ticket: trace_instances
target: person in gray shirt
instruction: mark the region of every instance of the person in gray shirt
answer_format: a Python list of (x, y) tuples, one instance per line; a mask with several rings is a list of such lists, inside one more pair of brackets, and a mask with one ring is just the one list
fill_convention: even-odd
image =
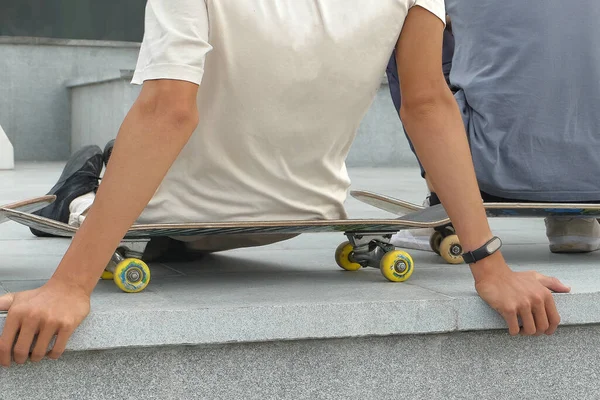
[[(600, 17), (600, 0), (577, 0), (566, 5), (562, 0), (549, 0), (541, 3), (534, 0), (483, 1), (477, 0), (446, 0), (446, 11), (451, 21), (455, 44), (449, 78), (466, 127), (483, 201), (567, 202), (600, 202), (600, 117), (596, 111), (600, 102), (600, 37), (597, 30)], [(600, 249), (600, 225), (596, 219), (546, 218), (546, 231), (552, 252), (586, 252)], [(431, 193), (431, 203), (435, 203), (435, 193)]]

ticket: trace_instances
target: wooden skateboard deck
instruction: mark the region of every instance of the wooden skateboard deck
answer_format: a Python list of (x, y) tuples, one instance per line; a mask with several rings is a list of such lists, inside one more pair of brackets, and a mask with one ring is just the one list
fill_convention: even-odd
[[(525, 202), (503, 203), (483, 203), (487, 216), (491, 218), (503, 217), (530, 218), (556, 216), (564, 216), (572, 218), (600, 218), (600, 204), (572, 203), (531, 203)], [(365, 203), (401, 217), (416, 211), (411, 211), (414, 207), (422, 210), (417, 212), (422, 218), (427, 219), (429, 208), (418, 206), (396, 198), (365, 191), (352, 191), (352, 196)], [(446, 262), (453, 264), (463, 263), (462, 248), (452, 225), (435, 227), (435, 231), (431, 236), (429, 242), (432, 250), (443, 257)], [(448, 214), (441, 214), (439, 210), (433, 211), (440, 220)]]
[[(447, 224), (449, 221), (444, 210), (441, 206), (425, 210), (421, 210), (399, 219), (358, 219), (336, 220), (299, 220), (269, 221), (215, 222), (163, 224), (147, 224), (133, 225), (127, 233), (125, 239), (158, 237), (163, 236), (193, 236), (239, 234), (292, 234), (334, 232), (395, 232), (405, 229), (434, 227)], [(26, 226), (51, 234), (70, 237), (77, 233), (77, 228), (63, 223), (14, 209), (0, 208), (0, 218), (6, 218)]]
[[(181, 223), (169, 224), (142, 224), (134, 225), (129, 229), (105, 270), (102, 279), (111, 279), (123, 292), (134, 293), (144, 290), (150, 281), (150, 269), (141, 259), (147, 240), (153, 237), (169, 237), (244, 234), (293, 234), (338, 232), (347, 236), (348, 241), (341, 243), (335, 251), (335, 260), (339, 267), (348, 271), (355, 271), (362, 268), (371, 267), (378, 268), (387, 280), (394, 282), (402, 282), (409, 278), (413, 272), (414, 264), (409, 254), (395, 248), (390, 242), (393, 234), (404, 229), (436, 227), (450, 223), (442, 206), (437, 206), (424, 210), (420, 210), (397, 219), (300, 220), (223, 222)], [(0, 218), (6, 218), (31, 228), (58, 236), (73, 237), (79, 228), (26, 212), (5, 207), (0, 209)]]
[[(47, 206), (55, 201), (56, 196), (52, 195), (46, 195), (9, 204), (1, 206), (0, 205), (0, 209), (12, 210), (30, 213), (34, 212)], [(1, 224), (9, 220), (4, 216), (6, 215), (0, 213), (0, 224)]]
[[(600, 204), (576, 203), (538, 203), (517, 202), (513, 203), (483, 203), (488, 217), (513, 217), (528, 218), (554, 216), (563, 216), (587, 218), (592, 217), (600, 217)], [(415, 205), (399, 199), (370, 192), (364, 191), (351, 191), (353, 197), (367, 204), (399, 216), (407, 215), (407, 211), (412, 212), (411, 207), (417, 207), (417, 209), (424, 210), (424, 207)], [(422, 217), (427, 218), (427, 212), (424, 212)], [(442, 216), (436, 211), (438, 217)]]
[(358, 190), (354, 190), (350, 192), (351, 196), (360, 201), (374, 207), (391, 213), (396, 215), (401, 216), (420, 210), (424, 209), (425, 207), (405, 201), (371, 192)]

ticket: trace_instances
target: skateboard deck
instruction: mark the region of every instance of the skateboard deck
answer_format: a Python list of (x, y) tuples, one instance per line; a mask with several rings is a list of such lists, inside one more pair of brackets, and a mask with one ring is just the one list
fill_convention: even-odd
[[(600, 204), (582, 203), (530, 203), (526, 202), (500, 203), (491, 202), (483, 203), (487, 216), (491, 218), (506, 218), (510, 217), (521, 218), (536, 218), (552, 216), (566, 216), (572, 218), (600, 218)], [(388, 196), (366, 191), (352, 191), (352, 196), (361, 201), (372, 206), (402, 217), (408, 212), (415, 213), (410, 209), (417, 208), (421, 211), (416, 211), (422, 218), (427, 219), (431, 207), (427, 208)], [(460, 242), (451, 225), (441, 226), (434, 227), (435, 231), (430, 237), (429, 244), (432, 250), (443, 257), (446, 262), (453, 264), (463, 263), (462, 250)], [(440, 220), (448, 215), (439, 210), (433, 211)]]
[[(55, 201), (56, 196), (52, 195), (46, 195), (9, 204), (1, 206), (0, 205), (0, 209), (14, 210), (29, 213), (31, 213), (43, 208)], [(0, 225), (8, 220), (5, 215), (0, 213)]]
[[(483, 203), (488, 217), (510, 217), (529, 218), (553, 216), (563, 216), (587, 218), (592, 217), (600, 217), (600, 204), (582, 203), (529, 203), (525, 202), (503, 203), (489, 202), (491, 203)], [(399, 216), (407, 215), (407, 211), (412, 212), (411, 207), (421, 210), (425, 210), (424, 206), (419, 206), (399, 199), (370, 192), (364, 191), (352, 191), (352, 196), (365, 203), (375, 207)], [(428, 213), (424, 212), (422, 215), (426, 219)], [(438, 211), (435, 212), (438, 217), (442, 217)]]
[[(297, 220), (263, 221), (219, 222), (161, 224), (145, 224), (133, 225), (126, 234), (124, 239), (147, 238), (165, 236), (192, 236), (242, 234), (292, 234), (334, 232), (395, 232), (405, 229), (435, 227), (450, 223), (442, 206), (418, 211), (398, 219), (358, 219), (336, 220)], [(54, 235), (71, 237), (77, 232), (77, 228), (67, 224), (18, 210), (4, 208), (0, 208), (0, 218), (6, 218), (26, 226)]]
[(351, 196), (360, 201), (374, 207), (391, 213), (400, 216), (424, 209), (425, 207), (402, 200), (396, 199), (395, 198), (367, 191), (355, 190), (349, 192)]
[[(339, 267), (348, 271), (355, 271), (362, 268), (371, 267), (378, 268), (387, 280), (394, 282), (403, 282), (411, 276), (414, 266), (413, 261), (409, 254), (397, 249), (390, 242), (393, 234), (404, 229), (436, 227), (450, 223), (442, 206), (437, 206), (424, 210), (420, 210), (397, 219), (300, 220), (183, 223), (165, 224), (134, 224), (125, 235), (102, 276), (106, 280), (113, 280), (120, 289), (129, 293), (134, 293), (144, 290), (150, 281), (150, 268), (141, 260), (147, 241), (153, 237), (166, 237), (245, 234), (293, 234), (338, 232), (347, 236), (348, 241), (341, 243), (335, 251), (335, 260)], [(77, 233), (78, 228), (26, 212), (5, 207), (0, 209), (0, 218), (6, 218), (31, 228), (58, 236), (71, 237)]]

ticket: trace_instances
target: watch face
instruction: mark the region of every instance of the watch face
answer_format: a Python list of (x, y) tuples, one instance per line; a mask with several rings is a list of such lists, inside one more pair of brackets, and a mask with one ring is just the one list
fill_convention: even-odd
[(491, 254), (498, 250), (501, 247), (502, 243), (500, 239), (499, 238), (495, 238), (487, 244), (486, 249), (489, 255), (490, 254)]

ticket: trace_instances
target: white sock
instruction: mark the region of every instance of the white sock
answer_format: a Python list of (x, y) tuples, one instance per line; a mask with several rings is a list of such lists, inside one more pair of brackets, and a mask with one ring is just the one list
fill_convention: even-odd
[(95, 192), (90, 192), (86, 194), (76, 198), (70, 203), (69, 208), (70, 212), (69, 221), (69, 225), (76, 227), (81, 226), (89, 209), (93, 203), (95, 198)]

